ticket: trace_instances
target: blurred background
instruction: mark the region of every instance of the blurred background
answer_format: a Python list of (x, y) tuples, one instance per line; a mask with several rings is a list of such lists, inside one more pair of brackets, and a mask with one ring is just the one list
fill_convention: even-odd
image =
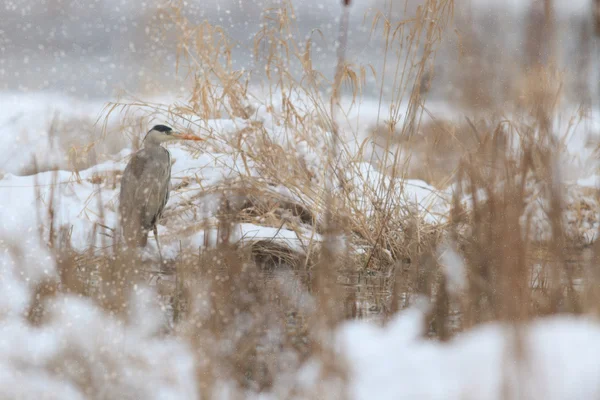
[[(8, 0), (0, 10), (0, 90), (24, 92), (56, 92), (84, 99), (107, 98), (122, 90), (147, 95), (180, 91), (181, 82), (175, 78), (175, 47), (163, 33), (165, 28), (157, 10), (168, 3), (163, 0), (98, 0), (92, 1), (66, 0)], [(460, 73), (449, 68), (460, 55), (460, 47), (466, 45), (477, 50), (478, 59), (484, 61), (476, 67), (493, 72), (495, 90), (500, 91), (512, 73), (511, 69), (531, 60), (537, 51), (528, 31), (544, 24), (545, 8), (551, 7), (559, 63), (568, 69), (570, 87), (579, 92), (582, 84), (595, 93), (597, 80), (597, 48), (594, 33), (593, 0), (460, 0), (455, 3), (454, 21), (435, 59), (434, 78), (430, 96), (446, 98), (460, 93), (463, 76), (472, 80), (478, 71), (461, 69)], [(254, 36), (263, 22), (263, 10), (277, 4), (278, 0), (190, 0), (182, 3), (186, 17), (195, 22), (207, 21), (223, 26), (237, 44), (232, 61), (241, 68), (255, 68), (252, 53)], [(394, 22), (414, 15), (421, 1), (354, 0), (352, 9), (349, 39), (348, 60), (358, 64), (372, 64), (378, 71), (383, 62), (384, 46), (382, 35), (370, 35), (371, 25), (376, 12), (381, 12)], [(334, 48), (340, 11), (339, 0), (294, 1), (299, 39), (311, 37), (315, 40), (313, 59), (316, 69), (333, 71), (335, 56)], [(377, 84), (365, 89), (377, 92)]]
[[(98, 160), (130, 146), (133, 137), (125, 137), (116, 119), (111, 127), (115, 133), (110, 140), (101, 141), (96, 123), (107, 101), (134, 96), (145, 101), (172, 103), (175, 97), (188, 102), (194, 80), (186, 79), (185, 67), (176, 69), (179, 27), (173, 26), (163, 10), (180, 10), (183, 19), (195, 25), (205, 21), (222, 27), (235, 43), (231, 51), (231, 69), (249, 71), (250, 84), (258, 84), (265, 68), (265, 57), (255, 58), (256, 35), (274, 15), (268, 9), (282, 5), (281, 0), (195, 0), (171, 2), (163, 0), (130, 1), (120, 0), (79, 1), (75, 0), (8, 0), (0, 10), (0, 123), (19, 136), (0, 136), (0, 173), (29, 174), (34, 155), (42, 170), (57, 168), (72, 170), (88, 167), (93, 163), (86, 151), (93, 140)], [(451, 22), (434, 47), (435, 57), (428, 57), (427, 73), (422, 76), (422, 95), (429, 105), (442, 109), (461, 107), (466, 114), (516, 112), (510, 108), (528, 90), (522, 79), (530, 68), (534, 76), (536, 65), (556, 64), (561, 75), (555, 80), (561, 91), (561, 100), (571, 107), (584, 107), (586, 112), (597, 109), (599, 74), (598, 39), (595, 14), (596, 0), (455, 0)], [(410, 63), (420, 58), (406, 52), (422, 52), (424, 47), (405, 38), (386, 43), (383, 20), (393, 26), (416, 15), (424, 2), (417, 0), (353, 0), (350, 16), (346, 61), (366, 71), (361, 90), (364, 109), (385, 109), (395, 101), (394, 77), (398, 61)], [(302, 47), (308, 38), (312, 40), (311, 59), (314, 69), (331, 78), (336, 66), (336, 44), (341, 9), (339, 0), (293, 0), (292, 4), (295, 28), (291, 38)], [(379, 119), (379, 112), (365, 112), (363, 132), (353, 132), (363, 137)], [(300, 78), (302, 71), (299, 60), (292, 55), (289, 67), (292, 74)], [(52, 142), (39, 139), (52, 136)]]

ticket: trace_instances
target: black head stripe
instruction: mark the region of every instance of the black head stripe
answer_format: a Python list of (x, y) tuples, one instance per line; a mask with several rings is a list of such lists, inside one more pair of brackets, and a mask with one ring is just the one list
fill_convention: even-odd
[(151, 129), (153, 130), (169, 134), (172, 130), (173, 129), (169, 127), (164, 125), (156, 125)]

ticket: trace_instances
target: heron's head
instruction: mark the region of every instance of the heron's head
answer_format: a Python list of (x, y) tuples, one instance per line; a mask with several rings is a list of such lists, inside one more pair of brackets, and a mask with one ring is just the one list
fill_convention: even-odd
[(178, 140), (188, 140), (201, 141), (202, 139), (194, 135), (180, 133), (175, 131), (170, 127), (163, 125), (156, 125), (145, 135), (144, 142), (148, 144), (158, 144)]

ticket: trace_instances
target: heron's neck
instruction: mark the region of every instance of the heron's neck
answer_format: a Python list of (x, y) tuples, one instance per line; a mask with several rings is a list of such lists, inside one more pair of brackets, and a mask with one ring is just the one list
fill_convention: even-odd
[(143, 143), (143, 147), (146, 148), (152, 148), (161, 147), (161, 142), (157, 140), (153, 137), (148, 137), (144, 139)]

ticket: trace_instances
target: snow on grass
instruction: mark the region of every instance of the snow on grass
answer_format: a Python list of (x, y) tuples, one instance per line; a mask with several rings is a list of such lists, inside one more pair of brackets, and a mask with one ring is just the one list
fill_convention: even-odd
[[(29, 295), (26, 280), (17, 276), (18, 266), (31, 264), (20, 263), (9, 266), (6, 260), (7, 255), (0, 256), (3, 273), (0, 285), (0, 398), (46, 398), (79, 399), (88, 398), (93, 393), (108, 398), (150, 398), (171, 399), (194, 398), (197, 392), (193, 357), (186, 344), (174, 338), (159, 337), (161, 312), (157, 307), (150, 304), (150, 293), (148, 289), (138, 289), (131, 299), (132, 310), (127, 324), (106, 313), (86, 299), (72, 296), (56, 296), (47, 307), (47, 323), (40, 327), (33, 326), (24, 319), (24, 311), (29, 299)], [(15, 287), (19, 288), (18, 301), (14, 301)]]
[[(49, 95), (31, 96), (13, 93), (0, 95), (0, 119), (16, 136), (2, 135), (4, 164), (0, 166), (0, 194), (5, 200), (0, 205), (0, 216), (4, 224), (3, 231), (37, 232), (38, 215), (31, 211), (41, 204), (40, 220), (47, 220), (46, 210), (54, 189), (58, 223), (71, 226), (75, 248), (82, 250), (91, 244), (100, 245), (100, 238), (91, 236), (97, 222), (115, 227), (119, 185), (117, 176), (123, 171), (131, 150), (119, 147), (106, 161), (79, 172), (79, 176), (66, 170), (70, 166), (66, 147), (54, 146), (48, 139), (48, 130), (56, 113), (65, 118), (87, 118), (94, 121), (103, 106), (96, 102), (77, 102), (65, 96)], [(199, 145), (178, 144), (169, 146), (173, 158), (172, 183), (175, 188), (164, 214), (176, 217), (163, 220), (159, 232), (165, 239), (166, 248), (179, 246), (181, 239), (196, 247), (200, 238), (192, 229), (193, 238), (182, 237), (179, 232), (216, 213), (220, 203), (217, 195), (202, 195), (212, 188), (227, 187), (241, 177), (263, 178), (257, 169), (256, 160), (241, 157), (240, 150), (250, 150), (254, 137), (239, 134), (254, 122), (237, 118), (205, 120), (192, 116), (181, 115), (172, 122), (181, 127), (190, 127), (207, 141)], [(599, 112), (577, 115), (577, 110), (564, 110), (554, 123), (563, 149), (560, 161), (561, 177), (567, 186), (567, 201), (571, 204), (569, 222), (576, 237), (590, 237), (599, 224), (592, 214), (600, 208), (597, 201), (580, 188), (596, 188), (596, 154), (593, 144), (597, 139), (600, 123)], [(382, 199), (393, 184), (392, 200), (408, 206), (424, 217), (426, 223), (437, 224), (445, 221), (451, 198), (451, 188), (440, 191), (423, 181), (407, 179), (392, 180), (369, 163), (355, 159), (343, 168), (353, 189), (351, 196), (366, 214), (375, 207), (374, 198)], [(326, 159), (326, 132), (294, 141), (269, 111), (258, 105), (254, 117), (273, 141), (302, 159), (318, 181), (321, 177)], [(351, 109), (341, 124), (346, 151), (357, 151), (377, 121), (380, 108), (374, 101), (364, 100), (359, 108)], [(428, 104), (428, 110), (441, 118), (451, 120), (462, 118), (459, 111), (446, 104)], [(37, 157), (41, 167), (55, 165), (61, 168), (57, 173), (47, 172), (35, 176), (17, 176), (31, 166), (33, 154)], [(285, 198), (313, 206), (313, 201), (295, 190), (278, 185), (270, 188)], [(543, 208), (539, 208), (539, 232), (545, 232)], [(298, 95), (299, 109), (307, 108), (310, 102)], [(284, 235), (296, 236), (297, 232), (284, 229)], [(102, 183), (93, 183), (96, 176), (104, 176)], [(419, 156), (415, 154), (409, 162), (418, 163)], [(232, 147), (241, 138), (240, 149)], [(152, 122), (162, 122), (155, 115)], [(382, 111), (380, 123), (386, 118)], [(55, 140), (62, 135), (58, 130)], [(257, 236), (264, 237), (266, 230)], [(185, 182), (185, 187), (177, 186)]]
[[(87, 298), (60, 294), (52, 298), (45, 308), (47, 313), (41, 326), (32, 325), (26, 318), (34, 300), (33, 289), (42, 282), (56, 279), (55, 257), (39, 242), (37, 230), (24, 219), (22, 226), (0, 228), (0, 398), (43, 398), (82, 399), (98, 396), (104, 398), (149, 398), (172, 399), (195, 398), (197, 392), (193, 356), (185, 343), (177, 339), (162, 336), (162, 310), (154, 303), (151, 289), (138, 286), (129, 300), (129, 313), (126, 322), (105, 312)], [(23, 196), (14, 200), (22, 203), (22, 207), (13, 207), (15, 212), (23, 210), (17, 217), (26, 218), (34, 205), (24, 202)]]
[[(350, 399), (499, 399), (505, 394), (528, 394), (532, 398), (558, 399), (597, 398), (600, 394), (597, 378), (600, 374), (600, 323), (581, 317), (553, 317), (532, 322), (522, 329), (524, 344), (523, 358), (514, 360), (513, 331), (510, 326), (497, 323), (476, 328), (447, 343), (441, 343), (422, 338), (426, 307), (419, 301), (416, 306), (398, 314), (384, 327), (369, 321), (350, 321), (336, 331), (341, 355), (347, 363)], [(151, 301), (148, 289), (138, 288), (132, 295), (130, 316), (125, 323), (102, 311), (87, 300), (71, 296), (56, 296), (49, 305), (48, 322), (39, 328), (26, 323), (23, 312), (29, 304), (28, 286), (33, 282), (19, 277), (19, 269), (32, 261), (9, 260), (10, 254), (0, 254), (3, 272), (0, 283), (0, 397), (25, 398), (44, 397), (51, 390), (56, 399), (87, 399), (92, 392), (108, 398), (197, 399), (196, 377), (192, 350), (178, 338), (158, 335), (161, 312)], [(323, 384), (318, 360), (309, 360), (292, 380), (286, 373), (275, 382), (276, 393), (287, 393), (300, 387), (309, 394), (317, 383)], [(248, 398), (279, 398), (275, 393), (247, 394)], [(46, 264), (51, 271), (54, 267), (51, 257)], [(228, 392), (228, 385), (222, 384), (218, 390)]]
[(391, 190), (391, 201), (399, 202), (418, 214), (423, 216), (425, 222), (435, 224), (443, 222), (449, 210), (451, 191), (441, 191), (421, 180), (405, 179), (398, 179), (394, 180), (378, 171), (369, 163), (363, 162), (352, 165), (346, 172), (347, 178), (353, 185), (353, 195), (357, 203), (362, 206), (368, 216), (374, 211), (373, 199), (383, 201)]
[[(7, 173), (20, 174), (31, 169), (34, 156), (41, 171), (54, 167), (69, 168), (67, 149), (72, 145), (99, 139), (99, 133), (85, 128), (80, 121), (88, 121), (90, 129), (103, 107), (103, 102), (97, 101), (84, 101), (63, 95), (46, 93), (37, 93), (33, 94), (4, 92), (0, 96), (0, 123), (5, 133), (0, 138), (0, 173)], [(72, 128), (73, 133), (53, 132), (51, 128), (58, 129), (57, 122), (64, 122), (69, 120), (77, 121), (79, 125)]]
[[(74, 106), (71, 98), (47, 95), (32, 98), (30, 102), (23, 101), (26, 96), (15, 94), (0, 96), (4, 106), (2, 118), (15, 130), (23, 132), (25, 140), (17, 140), (7, 147), (6, 161), (11, 166), (0, 179), (0, 193), (7, 200), (0, 204), (0, 216), (3, 222), (2, 232), (37, 232), (39, 223), (48, 222), (48, 208), (52, 204), (58, 224), (70, 227), (74, 248), (81, 251), (92, 245), (99, 246), (107, 241), (106, 237), (99, 237), (98, 233), (109, 233), (103, 228), (98, 228), (97, 222), (114, 228), (117, 223), (119, 177), (132, 151), (126, 148), (120, 149), (106, 161), (75, 173), (68, 170), (67, 154), (64, 147), (56, 146), (46, 140), (53, 117), (57, 112), (65, 117), (96, 118), (101, 106), (91, 101)], [(173, 159), (172, 175), (173, 191), (165, 213), (176, 217), (163, 220), (158, 232), (164, 239), (165, 252), (174, 256), (182, 241), (196, 248), (203, 239), (194, 228), (190, 237), (183, 237), (178, 233), (200, 223), (202, 219), (215, 215), (219, 205), (219, 196), (201, 196), (212, 188), (226, 187), (241, 177), (263, 178), (258, 171), (254, 160), (241, 158), (239, 149), (234, 149), (229, 142), (237, 139), (236, 134), (249, 126), (249, 121), (238, 119), (201, 120), (196, 117), (182, 115), (175, 126), (191, 126), (206, 141), (199, 145), (176, 144), (168, 146)], [(317, 135), (318, 143), (309, 144), (301, 139), (298, 143), (290, 142), (289, 134), (273, 118), (273, 114), (259, 108), (255, 116), (273, 141), (298, 154), (315, 173), (322, 174), (325, 158), (325, 138)], [(245, 240), (250, 237), (260, 240), (277, 233), (273, 239), (296, 249), (295, 240), (306, 243), (312, 240), (318, 240), (320, 236), (298, 238), (298, 231), (284, 228), (245, 224), (238, 227), (239, 236)], [(422, 211), (439, 202), (434, 189), (422, 181), (409, 181), (397, 186), (397, 194), (401, 192), (406, 201), (419, 205), (423, 202)], [(378, 181), (387, 179), (365, 163), (350, 164), (351, 169), (370, 169), (355, 186), (361, 189), (357, 194), (367, 204), (366, 197)], [(28, 176), (18, 176), (26, 166), (30, 167), (33, 152), (44, 166), (54, 165), (45, 155), (60, 159), (58, 171)], [(268, 186), (275, 193), (296, 202), (311, 202), (295, 191), (280, 185)], [(19, 154), (20, 164), (9, 158), (15, 153)], [(253, 137), (249, 137), (247, 142), (242, 142), (242, 147), (251, 145)], [(35, 115), (33, 124), (24, 115)], [(151, 252), (155, 245), (151, 239), (149, 246)], [(60, 139), (61, 130), (54, 133)], [(183, 182), (187, 182), (184, 187), (178, 187)], [(349, 136), (349, 143), (356, 140)], [(30, 211), (39, 209), (39, 214)]]
[(513, 328), (497, 323), (473, 329), (445, 344), (419, 337), (424, 321), (424, 313), (416, 308), (402, 312), (383, 328), (368, 322), (350, 322), (338, 332), (343, 354), (347, 356), (350, 368), (349, 382), (354, 399), (469, 399), (488, 400), (506, 398), (536, 398), (553, 399), (598, 398), (600, 394), (598, 380), (600, 365), (597, 360), (600, 355), (600, 323), (584, 318), (556, 317), (537, 320), (522, 329), (524, 341), (523, 359), (515, 358)]

